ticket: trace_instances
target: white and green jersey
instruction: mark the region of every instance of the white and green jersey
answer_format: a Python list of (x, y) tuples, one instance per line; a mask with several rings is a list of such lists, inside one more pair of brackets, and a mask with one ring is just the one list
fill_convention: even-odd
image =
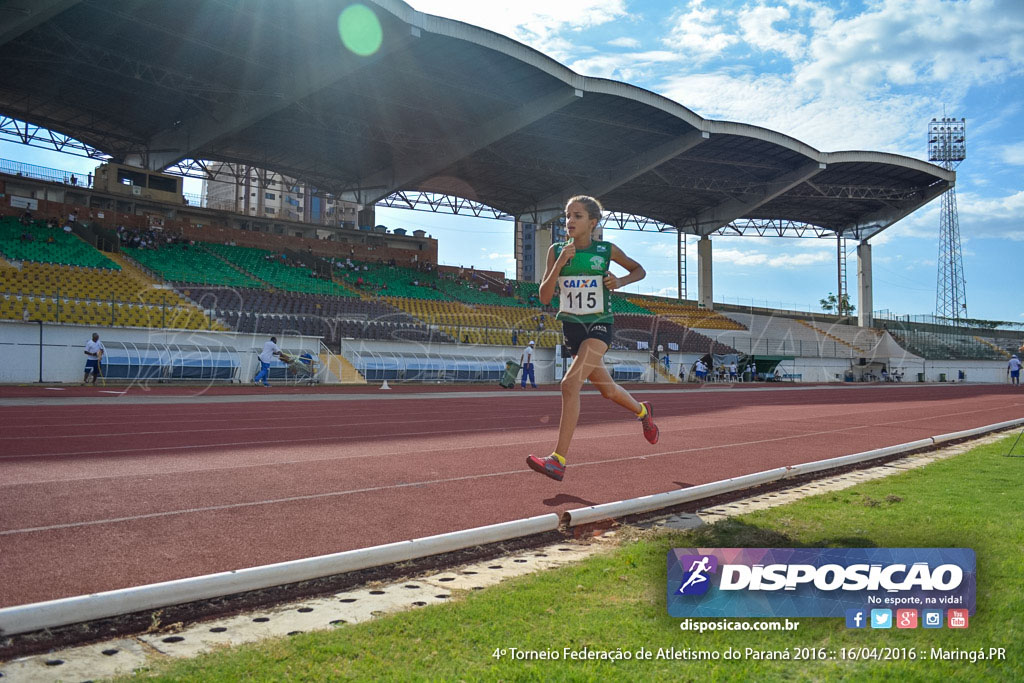
[[(563, 321), (589, 324), (598, 322), (613, 323), (613, 315), (611, 311), (609, 292), (604, 286), (603, 279), (609, 270), (611, 261), (612, 243), (604, 241), (593, 241), (586, 249), (577, 248), (573, 258), (563, 266), (558, 275), (559, 299), (559, 311), (556, 318)], [(556, 260), (570, 241), (554, 244)]]

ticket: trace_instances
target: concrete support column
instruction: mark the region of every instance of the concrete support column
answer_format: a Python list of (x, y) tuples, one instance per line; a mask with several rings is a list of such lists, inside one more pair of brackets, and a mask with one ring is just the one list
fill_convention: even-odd
[(701, 237), (698, 243), (698, 304), (708, 310), (713, 310), (712, 258), (712, 246), (710, 238), (706, 235)]
[(858, 324), (862, 327), (871, 327), (873, 320), (873, 293), (872, 276), (871, 245), (866, 241), (862, 241), (857, 248), (858, 299)]

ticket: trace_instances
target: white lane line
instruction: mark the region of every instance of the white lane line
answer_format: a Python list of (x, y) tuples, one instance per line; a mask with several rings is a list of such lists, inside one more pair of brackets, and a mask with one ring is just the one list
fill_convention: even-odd
[[(220, 418), (186, 415), (175, 419), (163, 420), (140, 419), (146, 426), (173, 425), (174, 429), (162, 430), (123, 432), (100, 432), (85, 434), (48, 436), (47, 439), (64, 438), (125, 436), (182, 432), (182, 422), (187, 421), (190, 425), (205, 423), (228, 423), (255, 422), (263, 424), (285, 421), (284, 427), (267, 426), (274, 429), (289, 428), (302, 428), (306, 425), (319, 426), (328, 421), (332, 427), (356, 426), (366, 425), (367, 419), (379, 416), (380, 411), (369, 411), (362, 413), (333, 411), (322, 413), (311, 413), (301, 412), (296, 415), (258, 417), (230, 417)], [(124, 426), (125, 420), (107, 422), (92, 422), (70, 423), (66, 422), (31, 424), (8, 425), (8, 428), (31, 429), (36, 430), (52, 428)], [(436, 423), (442, 417), (451, 416), (451, 411), (403, 413), (402, 425), (421, 422)], [(505, 419), (519, 419), (538, 413), (535, 407), (528, 410), (517, 410), (502, 411), (500, 418)], [(224, 427), (204, 429), (187, 429), (188, 433), (218, 431), (250, 431), (254, 427)], [(0, 440), (33, 439), (40, 438), (38, 434), (11, 436), (0, 436)], [(494, 419), (486, 416), (477, 417), (467, 416), (459, 419), (475, 420)], [(355, 420), (350, 422), (339, 422), (347, 417)], [(426, 419), (413, 420), (409, 417), (421, 417)]]
[[(352, 490), (321, 493), (216, 506), (192, 508), (125, 517), (69, 523), (47, 526), (0, 531), (0, 536), (92, 526), (162, 517), (233, 509), (344, 496), (354, 494), (432, 485), (519, 474), (533, 474), (528, 468), (516, 470), (378, 486)], [(617, 463), (633, 460), (645, 460), (666, 456), (677, 455), (786, 441), (813, 436), (820, 436), (901, 424), (918, 421), (914, 420), (848, 427), (806, 434), (785, 436), (651, 453), (639, 455), (611, 458), (573, 464), (574, 469)]]
[(49, 531), (134, 521), (155, 518), (260, 506), (346, 496), (356, 494), (448, 483), (474, 479), (490, 478), (524, 473), (531, 470), (515, 470), (509, 471), (466, 476), (387, 485), (342, 491), (329, 492), (241, 503), (192, 508), (124, 517), (11, 530), (0, 531), (0, 536)]

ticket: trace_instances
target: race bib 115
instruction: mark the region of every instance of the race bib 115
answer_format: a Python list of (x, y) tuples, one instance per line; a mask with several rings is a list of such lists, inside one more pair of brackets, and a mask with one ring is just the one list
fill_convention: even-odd
[(604, 313), (604, 289), (602, 277), (588, 275), (584, 276), (561, 276), (557, 279), (560, 290), (560, 312), (575, 315), (587, 315)]

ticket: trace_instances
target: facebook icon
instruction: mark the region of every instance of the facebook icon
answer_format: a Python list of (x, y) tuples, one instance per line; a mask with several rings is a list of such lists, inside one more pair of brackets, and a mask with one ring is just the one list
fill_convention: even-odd
[(863, 609), (846, 609), (846, 628), (866, 628), (866, 611)]

